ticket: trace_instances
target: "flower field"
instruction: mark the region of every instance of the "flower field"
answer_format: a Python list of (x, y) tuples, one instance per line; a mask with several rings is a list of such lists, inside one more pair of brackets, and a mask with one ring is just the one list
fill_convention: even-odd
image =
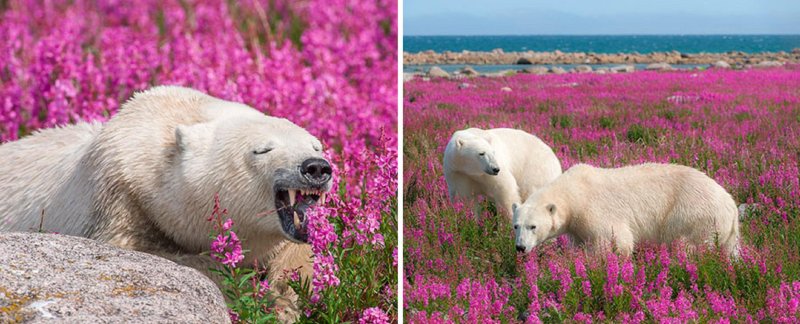
[(308, 293), (301, 293), (302, 322), (337, 321), (384, 321), (397, 319), (397, 148), (397, 4), (396, 0), (271, 1), (82, 1), (11, 1), (0, 2), (0, 142), (12, 141), (39, 129), (81, 121), (106, 120), (135, 92), (157, 85), (184, 85), (227, 100), (243, 102), (270, 115), (288, 118), (320, 139), (328, 150), (324, 153), (334, 165), (334, 195), (314, 214), (310, 238), (315, 253), (314, 274)]
[[(714, 322), (800, 322), (800, 185), (797, 178), (800, 165), (800, 66), (771, 69), (686, 71), (609, 74), (520, 75), (496, 78), (414, 80), (404, 84), (404, 318), (411, 323), (610, 322)], [(741, 217), (741, 258), (733, 260), (713, 248), (688, 249), (679, 241), (671, 246), (639, 245), (632, 257), (589, 254), (562, 237), (525, 256), (516, 254), (510, 221), (495, 214), (492, 204), (486, 202), (483, 215), (472, 215), (470, 204), (449, 202), (442, 167), (442, 155), (452, 132), (469, 127), (489, 128), (502, 127), (519, 128), (536, 135), (553, 148), (565, 169), (580, 162), (608, 168), (644, 162), (678, 163), (701, 169), (727, 189), (738, 203), (748, 205)]]

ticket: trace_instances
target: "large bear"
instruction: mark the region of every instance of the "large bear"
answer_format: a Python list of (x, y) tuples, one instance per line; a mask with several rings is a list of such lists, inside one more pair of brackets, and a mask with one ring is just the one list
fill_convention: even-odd
[(640, 165), (611, 169), (598, 168), (583, 164), (575, 165), (554, 181), (535, 193), (521, 206), (513, 206), (514, 212), (513, 226), (516, 238), (516, 247), (519, 252), (530, 252), (534, 246), (563, 234), (568, 234), (579, 243), (586, 243), (595, 248), (608, 247), (612, 242), (621, 254), (630, 254), (638, 242), (668, 243), (681, 238), (693, 244), (718, 244), (732, 256), (736, 256), (739, 236), (738, 211), (733, 198), (724, 188), (700, 171), (682, 165), (646, 163)]
[(451, 201), (458, 197), (474, 203), (473, 209), (477, 216), (480, 210), (478, 195), (482, 195), (495, 203), (499, 211), (510, 218), (513, 204), (520, 203), (537, 189), (552, 181), (562, 173), (560, 162), (550, 147), (535, 136), (520, 130), (506, 128), (488, 129), (471, 128), (454, 132), (446, 147), (443, 161), (445, 177)]
[(250, 264), (255, 258), (270, 267), (269, 279), (276, 287), (284, 269), (302, 268), (304, 275), (310, 274), (310, 250), (304, 210), (322, 201), (331, 184), (332, 168), (322, 156), (322, 143), (302, 128), (284, 119), (269, 117), (248, 106), (215, 98), (195, 90), (172, 86), (161, 86), (135, 95), (106, 124), (84, 123), (41, 131), (15, 142), (0, 144), (0, 231), (30, 231), (42, 227), (46, 230), (104, 241), (116, 246), (160, 255), (205, 272), (211, 264), (208, 256), (200, 253), (209, 250), (212, 223), (208, 221), (215, 193), (219, 193), (223, 207), (228, 209), (244, 248), (250, 251), (242, 264)]

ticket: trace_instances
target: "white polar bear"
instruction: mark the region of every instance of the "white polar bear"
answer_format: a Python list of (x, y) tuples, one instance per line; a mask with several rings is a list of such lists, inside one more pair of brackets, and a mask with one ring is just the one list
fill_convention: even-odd
[(445, 176), (451, 201), (458, 197), (474, 202), (474, 212), (478, 215), (480, 208), (476, 195), (482, 195), (495, 203), (499, 211), (510, 218), (512, 205), (520, 202), (535, 191), (558, 177), (562, 172), (560, 162), (550, 147), (535, 136), (520, 130), (503, 128), (485, 130), (474, 128), (456, 131), (446, 146), (443, 163)]
[(270, 281), (277, 280), (282, 271), (304, 265), (303, 274), (310, 274), (310, 247), (306, 243), (309, 231), (303, 212), (323, 199), (331, 184), (331, 166), (322, 156), (321, 142), (306, 131), (287, 120), (267, 116), (245, 105), (221, 100), (191, 89), (164, 85), (136, 94), (106, 124), (84, 123), (41, 131), (15, 142), (0, 144), (0, 231), (28, 231), (42, 228), (64, 234), (93, 238), (124, 248), (147, 252), (167, 257), (205, 272), (209, 266), (208, 255), (199, 255), (209, 249), (212, 224), (207, 219), (212, 209), (214, 193), (219, 193), (223, 207), (228, 209), (244, 248), (250, 251), (242, 264), (252, 264), (253, 258), (270, 265)]
[(535, 246), (562, 234), (569, 234), (579, 243), (587, 243), (596, 248), (613, 243), (622, 254), (630, 254), (637, 242), (667, 243), (683, 238), (694, 244), (718, 244), (732, 256), (736, 256), (739, 235), (738, 210), (733, 198), (724, 188), (700, 171), (681, 165), (647, 163), (640, 165), (611, 169), (596, 168), (585, 164), (575, 165), (554, 181), (535, 193), (521, 206), (513, 206), (514, 214), (513, 222), (517, 251), (528, 253)]

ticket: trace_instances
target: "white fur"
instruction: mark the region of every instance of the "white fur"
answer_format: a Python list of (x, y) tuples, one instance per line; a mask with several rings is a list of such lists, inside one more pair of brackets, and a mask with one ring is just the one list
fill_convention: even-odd
[[(477, 214), (479, 210), (477, 195), (483, 195), (495, 203), (500, 211), (510, 217), (512, 204), (519, 203), (526, 197), (556, 178), (562, 171), (560, 163), (550, 147), (536, 137), (521, 130), (502, 128), (485, 130), (474, 128), (454, 132), (447, 145), (444, 156), (444, 171), (451, 201), (458, 197), (475, 202), (474, 209)], [(491, 174), (493, 168), (499, 168), (500, 172), (496, 175)]]
[(614, 169), (604, 169), (582, 164), (574, 166), (553, 182), (535, 193), (521, 206), (514, 206), (514, 224), (517, 248), (529, 253), (533, 247), (562, 234), (569, 234), (580, 243), (587, 243), (599, 248), (613, 242), (621, 253), (630, 254), (637, 242), (667, 243), (682, 238), (693, 244), (713, 244), (717, 242), (732, 255), (737, 255), (739, 230), (737, 206), (729, 193), (712, 179), (701, 172), (686, 166), (650, 163)]
[[(304, 159), (321, 156), (321, 143), (305, 130), (284, 119), (269, 117), (247, 106), (214, 98), (197, 91), (179, 87), (165, 86), (138, 93), (121, 108), (120, 112), (104, 125), (84, 123), (41, 131), (18, 141), (0, 145), (0, 231), (28, 231), (38, 229), (43, 212), (43, 230), (97, 239), (121, 247), (162, 255), (205, 271), (208, 257), (199, 254), (209, 248), (212, 225), (207, 219), (212, 210), (214, 193), (219, 193), (223, 207), (228, 209), (238, 235), (244, 240), (244, 249), (250, 250), (246, 264), (256, 258), (263, 262), (280, 259), (281, 264), (270, 264), (272, 280), (283, 274), (281, 270), (305, 265), (304, 273), (310, 273), (310, 250), (307, 245), (289, 243), (282, 230), (275, 210), (272, 173), (279, 168), (297, 169)], [(274, 150), (264, 155), (253, 155), (253, 151), (268, 146)]]

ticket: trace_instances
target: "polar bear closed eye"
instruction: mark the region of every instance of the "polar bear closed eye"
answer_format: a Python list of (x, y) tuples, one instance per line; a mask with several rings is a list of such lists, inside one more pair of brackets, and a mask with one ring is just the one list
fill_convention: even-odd
[(481, 213), (478, 196), (484, 196), (496, 204), (499, 211), (510, 218), (512, 204), (521, 202), (521, 197), (526, 197), (531, 193), (556, 178), (561, 172), (561, 166), (553, 151), (539, 139), (532, 135), (520, 130), (502, 128), (485, 130), (474, 128), (458, 131), (453, 134), (445, 149), (445, 154), (443, 159), (445, 178), (447, 182), (450, 200), (465, 199), (473, 203), (473, 210), (475, 214)]

